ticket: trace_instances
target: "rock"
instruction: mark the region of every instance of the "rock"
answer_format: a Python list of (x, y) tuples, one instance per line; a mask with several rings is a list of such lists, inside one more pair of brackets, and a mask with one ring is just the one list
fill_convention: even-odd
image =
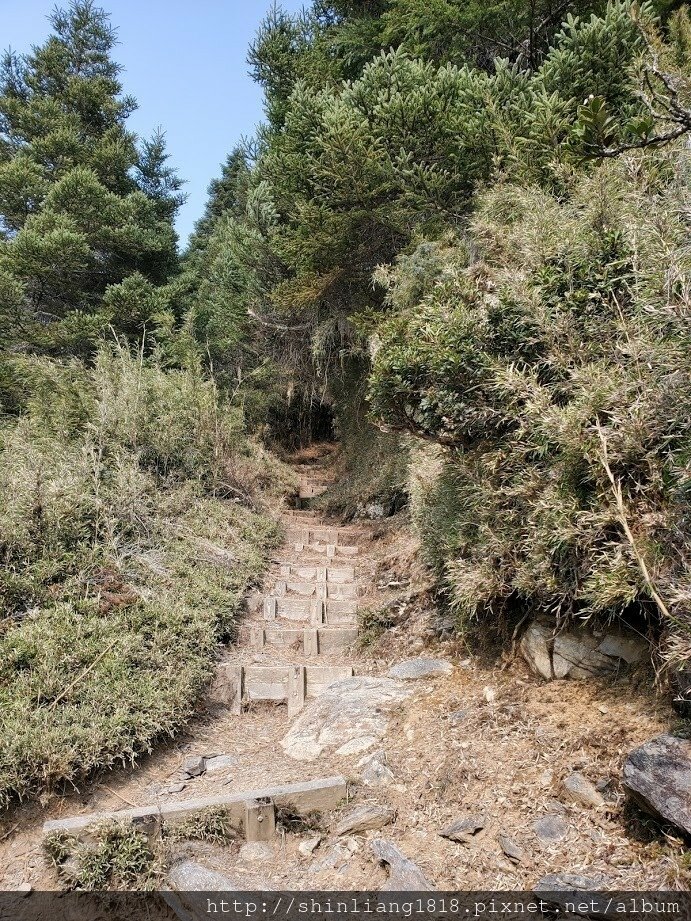
[[(606, 918), (615, 921), (622, 916), (617, 912), (617, 904), (619, 900), (613, 899), (605, 892), (612, 885), (603, 877), (586, 877), (578, 874), (557, 873), (544, 876), (533, 888), (533, 893), (542, 900), (557, 905), (564, 915), (580, 915), (597, 919)], [(587, 897), (579, 899), (578, 893), (587, 893)]]
[(341, 748), (349, 742), (367, 737), (376, 740), (384, 736), (388, 723), (388, 714), (397, 709), (412, 694), (412, 690), (389, 678), (355, 677), (340, 680), (329, 686), (319, 697), (308, 703), (283, 739), (281, 744), (286, 754), (297, 760), (312, 761), (319, 757), (325, 750)]
[(191, 756), (186, 758), (182, 766), (182, 771), (190, 777), (195, 777), (200, 776), (206, 772), (206, 759), (201, 756)]
[(394, 781), (394, 775), (387, 765), (385, 752), (380, 751), (368, 756), (367, 756), (358, 763), (358, 767), (362, 768), (361, 778), (363, 783), (367, 786), (376, 787), (383, 787), (388, 785)]
[(565, 794), (572, 801), (587, 806), (598, 807), (604, 805), (604, 799), (591, 782), (586, 779), (582, 774), (575, 772), (564, 779), (562, 786)]
[(605, 887), (603, 885), (604, 880), (600, 877), (586, 877), (581, 875), (556, 873), (547, 875), (538, 881), (538, 882), (533, 888), (533, 893), (549, 892), (572, 891), (596, 891)]
[(463, 819), (457, 820), (438, 834), (443, 837), (456, 842), (463, 843), (469, 843), (473, 836), (475, 835), (485, 827), (485, 820), (476, 816), (470, 816)]
[(568, 632), (564, 631), (556, 636), (553, 646), (552, 663), (554, 677), (558, 679), (566, 677), (577, 678), (587, 678), (607, 675), (615, 669), (615, 662), (597, 650), (598, 640), (591, 634), (584, 631), (574, 632)]
[(355, 834), (370, 830), (382, 828), (393, 821), (395, 814), (393, 810), (387, 807), (374, 805), (364, 805), (356, 808), (343, 817), (336, 827), (335, 834), (340, 837), (351, 834)]
[(540, 839), (546, 842), (556, 842), (562, 840), (568, 834), (568, 826), (559, 816), (553, 815), (549, 815), (535, 821), (532, 826), (535, 833)]
[(359, 738), (353, 739), (346, 743), (336, 750), (335, 754), (341, 756), (347, 756), (361, 753), (376, 744), (377, 740), (374, 736), (364, 736)]
[(470, 714), (470, 709), (459, 709), (448, 714), (447, 717), (448, 722), (453, 726), (458, 726), (467, 720)]
[(672, 824), (687, 834), (691, 836), (691, 740), (683, 739), (666, 734), (662, 734), (640, 746), (629, 754), (624, 762), (622, 783), (627, 794), (643, 809), (656, 817)]
[[(207, 908), (204, 893), (242, 891), (244, 887), (242, 882), (236, 879), (232, 879), (221, 873), (189, 860), (185, 860), (173, 865), (167, 873), (166, 882), (173, 891), (180, 894), (181, 899), (189, 910), (194, 912), (196, 907), (201, 907), (205, 913)], [(202, 897), (198, 900), (186, 897), (193, 893), (200, 893)], [(256, 888), (264, 890), (266, 884), (261, 884)]]
[(215, 772), (232, 768), (237, 766), (237, 757), (230, 755), (221, 754), (210, 757), (206, 756), (206, 770), (209, 772)]
[(524, 854), (522, 850), (509, 836), (503, 835), (499, 835), (498, 840), (503, 853), (512, 860), (519, 863), (523, 860)]
[(25, 882), (18, 885), (14, 891), (19, 894), (24, 898), (30, 895), (34, 890), (34, 888), (32, 884), (28, 882)]
[(613, 631), (607, 634), (598, 646), (598, 651), (607, 656), (621, 659), (628, 664), (634, 664), (640, 661), (649, 650), (649, 644), (644, 637), (622, 631), (617, 632)]
[(551, 630), (537, 621), (533, 621), (522, 636), (519, 649), (533, 671), (539, 676), (548, 680), (552, 679), (552, 671), (550, 645), (552, 638)]
[(179, 782), (161, 790), (161, 793), (166, 794), (176, 794), (182, 792), (186, 788), (187, 784), (183, 782)]
[(443, 677), (451, 675), (453, 671), (452, 664), (444, 660), (420, 657), (401, 662), (391, 668), (388, 673), (389, 678), (408, 680), (415, 680), (434, 677)]
[(563, 678), (584, 679), (595, 676), (604, 676), (612, 673), (622, 666), (639, 661), (647, 653), (648, 643), (632, 631), (623, 627), (610, 629), (604, 636), (596, 636), (588, 626), (574, 626), (555, 635), (553, 622), (539, 618), (532, 622), (523, 635), (520, 645), (520, 651), (533, 671), (539, 676), (548, 680)]
[(247, 863), (251, 863), (272, 860), (275, 856), (273, 846), (267, 842), (256, 841), (254, 842), (248, 842), (242, 845), (239, 852), (238, 859), (242, 862)]
[(398, 891), (402, 892), (419, 891), (435, 891), (435, 887), (429, 882), (417, 865), (404, 856), (398, 848), (390, 842), (379, 838), (372, 841), (370, 847), (377, 860), (389, 867), (389, 878), (386, 884), (382, 887), (381, 891)]
[(306, 857), (310, 857), (319, 846), (322, 840), (322, 836), (316, 836), (301, 842), (298, 846), (298, 849), (301, 854)]

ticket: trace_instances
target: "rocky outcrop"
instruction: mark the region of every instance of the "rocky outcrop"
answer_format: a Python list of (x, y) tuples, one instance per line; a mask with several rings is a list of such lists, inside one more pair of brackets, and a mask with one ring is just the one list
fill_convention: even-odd
[(598, 635), (585, 626), (554, 633), (554, 623), (539, 619), (531, 623), (522, 637), (520, 647), (522, 655), (536, 674), (548, 680), (566, 678), (583, 679), (611, 674), (624, 665), (631, 665), (643, 659), (648, 649), (645, 639), (622, 627), (610, 630)]
[(624, 763), (622, 782), (627, 794), (643, 809), (657, 818), (672, 824), (687, 835), (691, 835), (691, 740), (683, 739), (666, 734), (662, 734), (640, 746), (629, 754)]
[(287, 755), (299, 761), (311, 761), (316, 759), (326, 750), (336, 750), (337, 754), (346, 755), (359, 753), (374, 745), (385, 733), (388, 723), (388, 713), (398, 708), (412, 694), (412, 690), (395, 680), (387, 678), (355, 677), (335, 682), (318, 698), (306, 706), (281, 743)]

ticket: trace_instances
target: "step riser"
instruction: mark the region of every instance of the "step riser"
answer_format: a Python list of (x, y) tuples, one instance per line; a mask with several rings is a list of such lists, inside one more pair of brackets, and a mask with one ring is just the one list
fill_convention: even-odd
[(296, 621), (306, 621), (315, 626), (322, 624), (331, 625), (355, 625), (358, 607), (357, 601), (344, 599), (329, 599), (325, 600), (315, 599), (292, 598), (287, 596), (271, 596), (266, 598), (264, 606), (265, 620), (270, 621), (281, 619)]
[(346, 531), (320, 528), (301, 528), (291, 527), (287, 533), (287, 538), (290, 542), (299, 543), (306, 545), (314, 544), (341, 545), (346, 545), (355, 535), (351, 532)]
[(345, 545), (308, 544), (296, 543), (294, 546), (295, 551), (299, 553), (305, 552), (314, 554), (323, 555), (329, 558), (336, 558), (340, 557), (351, 558), (357, 557), (359, 553), (359, 546), (353, 545), (349, 546)]
[(330, 685), (336, 681), (353, 676), (354, 672), (352, 666), (240, 666), (222, 665), (219, 670), (225, 672), (218, 684), (225, 689), (226, 699), (216, 701), (223, 704), (237, 714), (241, 714), (244, 704), (252, 702), (288, 702), (288, 717), (292, 718), (300, 712), (306, 700), (317, 697)]

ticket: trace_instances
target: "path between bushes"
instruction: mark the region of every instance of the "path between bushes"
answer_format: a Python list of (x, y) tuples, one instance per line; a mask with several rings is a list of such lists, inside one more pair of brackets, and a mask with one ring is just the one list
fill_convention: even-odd
[[(285, 821), (271, 845), (189, 843), (181, 854), (223, 873), (245, 888), (373, 889), (385, 884), (388, 872), (372, 851), (372, 839), (386, 838), (417, 864), (431, 885), (448, 890), (494, 888), (527, 890), (548, 873), (586, 874), (620, 890), (666, 888), (680, 883), (681, 850), (675, 841), (662, 845), (627, 821), (618, 779), (624, 754), (668, 726), (668, 708), (643, 690), (634, 695), (610, 681), (540, 683), (519, 663), (486, 665), (471, 657), (456, 643), (439, 641), (431, 628), (434, 615), (416, 546), (402, 515), (385, 522), (341, 526), (325, 522), (314, 511), (282, 510), (287, 537), (267, 576), (264, 590), (251, 598), (237, 646), (227, 649), (200, 716), (183, 737), (131, 769), (102, 774), (79, 793), (13, 811), (0, 832), (0, 887), (58, 888), (59, 882), (42, 854), (42, 820), (157, 803), (162, 804), (341, 775), (349, 782), (349, 798), (315, 828)], [(296, 460), (304, 495), (317, 493), (328, 484), (330, 467), (319, 467), (312, 451)], [(603, 802), (593, 806), (574, 796), (563, 783), (576, 772), (597, 787)], [(285, 676), (287, 666), (308, 667), (304, 708), (283, 698), (296, 689)], [(239, 665), (244, 668), (242, 714), (233, 695)], [(460, 820), (465, 829), (449, 838), (439, 834)], [(371, 631), (372, 621), (387, 627), (379, 637)], [(356, 641), (358, 622), (369, 627)], [(383, 610), (387, 617), (373, 618), (370, 613)]]

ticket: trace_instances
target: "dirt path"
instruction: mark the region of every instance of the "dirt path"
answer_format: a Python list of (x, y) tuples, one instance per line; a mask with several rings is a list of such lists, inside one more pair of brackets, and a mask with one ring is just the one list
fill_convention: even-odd
[[(414, 655), (435, 656), (454, 664), (451, 675), (406, 683), (411, 696), (390, 715), (383, 738), (364, 750), (339, 755), (333, 745), (310, 762), (289, 757), (281, 743), (292, 723), (285, 702), (257, 699), (278, 694), (275, 681), (246, 680), (242, 714), (214, 707), (212, 698), (186, 735), (133, 768), (106, 774), (75, 794), (13, 811), (0, 831), (0, 886), (11, 889), (28, 882), (38, 889), (56, 888), (59, 882), (41, 854), (41, 823), (46, 819), (237, 792), (341, 774), (350, 781), (352, 804), (385, 804), (395, 811), (395, 822), (381, 831), (337, 837), (333, 831), (339, 815), (329, 817), (319, 831), (320, 845), (308, 856), (303, 845), (316, 834), (308, 828), (289, 829), (263, 854), (240, 849), (241, 842), (224, 848), (196, 842), (186, 852), (249, 887), (370, 889), (384, 883), (385, 874), (371, 856), (367, 837), (384, 834), (409, 856), (440, 889), (528, 889), (547, 873), (568, 872), (600, 877), (611, 887), (627, 890), (685, 885), (681, 843), (662, 841), (628, 818), (617, 782), (624, 753), (669, 725), (670, 712), (648, 692), (631, 693), (629, 684), (560, 681), (544, 685), (516, 661), (508, 667), (483, 665), (451, 642), (441, 643), (430, 630), (431, 609), (414, 539), (398, 520), (344, 527), (323, 522), (315, 511), (282, 511), (287, 538), (242, 624), (239, 645), (226, 650), (220, 668), (244, 666), (248, 676), (261, 669), (300, 665), (353, 669), (358, 676), (385, 676), (390, 666)], [(370, 634), (327, 650), (305, 649), (305, 633), (325, 628), (350, 638), (359, 619), (364, 612), (385, 609), (394, 612), (381, 636)], [(587, 776), (605, 794), (605, 806), (592, 809), (564, 797), (562, 780), (575, 770)], [(479, 815), (483, 829), (463, 844), (438, 835), (450, 821)], [(382, 787), (362, 782), (362, 758), (381, 750), (390, 776)], [(318, 493), (328, 482), (328, 470), (305, 464), (297, 467), (306, 497)], [(180, 769), (189, 755), (209, 758), (206, 773), (191, 779)], [(545, 818), (560, 832), (548, 839), (537, 830)], [(507, 837), (520, 857), (506, 855)], [(294, 639), (280, 644), (281, 633)]]

